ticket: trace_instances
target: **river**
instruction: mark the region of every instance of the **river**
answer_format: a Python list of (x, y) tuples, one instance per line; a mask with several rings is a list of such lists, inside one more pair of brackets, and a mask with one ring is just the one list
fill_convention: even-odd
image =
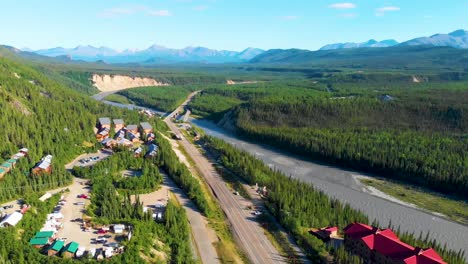
[[(395, 227), (400, 227), (401, 231), (408, 231), (413, 233), (417, 236), (422, 232), (424, 237), (428, 231), (432, 239), (436, 239), (441, 245), (446, 244), (448, 248), (465, 251), (465, 257), (468, 262), (468, 226), (463, 225), (429, 213), (375, 196), (365, 191), (363, 185), (356, 180), (356, 176), (366, 176), (357, 172), (320, 164), (278, 150), (271, 147), (246, 141), (208, 121), (193, 119), (192, 123), (204, 130), (206, 134), (222, 139), (254, 155), (270, 166), (275, 168), (290, 176), (312, 184), (319, 189), (356, 209), (360, 210), (366, 214), (371, 221), (375, 219), (384, 227), (390, 222)], [(103, 101), (104, 103), (119, 107), (129, 108), (129, 105)], [(135, 107), (139, 109), (155, 110), (142, 107)]]
[(408, 231), (413, 233), (417, 236), (421, 232), (425, 234), (430, 231), (430, 237), (435, 239), (442, 245), (446, 243), (449, 248), (456, 250), (465, 250), (465, 257), (468, 262), (468, 226), (463, 225), (423, 211), (396, 203), (387, 200), (367, 193), (361, 184), (356, 180), (354, 176), (365, 176), (353, 171), (347, 170), (312, 162), (290, 154), (286, 154), (273, 148), (259, 144), (254, 144), (241, 139), (235, 135), (206, 120), (192, 120), (192, 123), (201, 128), (209, 135), (222, 139), (254, 155), (270, 166), (275, 168), (287, 175), (312, 184), (319, 189), (356, 209), (360, 210), (366, 214), (372, 222), (375, 218), (382, 226), (386, 226), (390, 221), (393, 226), (400, 227), (401, 231)]

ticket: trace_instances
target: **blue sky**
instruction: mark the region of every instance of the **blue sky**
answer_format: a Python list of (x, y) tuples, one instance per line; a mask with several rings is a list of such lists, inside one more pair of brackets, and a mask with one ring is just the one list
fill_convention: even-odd
[(379, 40), (392, 38), (401, 41), (421, 36), (427, 36), (437, 33), (447, 33), (460, 28), (468, 29), (468, 0), (366, 0), (344, 1), (312, 0), (128, 0), (21, 0), (19, 1), (2, 1), (0, 12), (0, 43), (22, 48), (26, 47), (34, 49), (57, 47), (74, 47), (80, 44), (98, 46), (105, 46), (117, 49), (134, 48), (142, 49), (154, 44), (177, 48), (189, 46), (202, 46), (218, 49), (241, 50), (247, 47), (269, 48), (299, 48), (315, 50), (328, 43), (341, 42), (361, 42), (373, 38)]

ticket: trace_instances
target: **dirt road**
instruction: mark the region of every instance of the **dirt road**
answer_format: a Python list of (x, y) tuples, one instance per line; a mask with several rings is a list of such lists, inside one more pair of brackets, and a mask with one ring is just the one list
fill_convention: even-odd
[[(252, 215), (250, 210), (246, 210), (239, 199), (229, 190), (225, 183), (205, 156), (202, 155), (199, 150), (184, 137), (179, 141), (181, 145), (193, 160), (202, 177), (203, 176), (217, 198), (231, 225), (235, 235), (247, 254), (248, 257), (252, 263), (286, 263), (286, 261), (279, 253), (267, 238), (255, 217)], [(198, 92), (193, 92), (186, 101), (164, 120), (173, 133), (183, 135), (174, 123), (172, 123), (171, 118), (176, 113), (180, 113), (187, 104)]]

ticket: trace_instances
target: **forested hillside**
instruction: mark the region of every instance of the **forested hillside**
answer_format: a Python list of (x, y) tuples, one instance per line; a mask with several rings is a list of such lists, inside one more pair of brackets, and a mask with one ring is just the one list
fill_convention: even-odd
[[(0, 105), (2, 112), (0, 119), (0, 124), (2, 128), (0, 150), (1, 155), (4, 160), (8, 159), (17, 152), (20, 148), (25, 147), (29, 149), (29, 158), (21, 160), (17, 166), (0, 181), (0, 201), (10, 200), (32, 191), (51, 189), (57, 186), (66, 184), (71, 179), (65, 171), (63, 165), (72, 160), (79, 154), (89, 150), (87, 142), (94, 142), (93, 130), (98, 116), (107, 116), (120, 117), (124, 114), (123, 110), (115, 109), (102, 105), (65, 87), (58, 83), (51, 80), (32, 68), (5, 59), (0, 57)], [(48, 154), (53, 155), (53, 172), (51, 176), (37, 177), (29, 177), (30, 170), (41, 158)], [(135, 113), (126, 112), (126, 119), (137, 121), (140, 117)]]
[(436, 69), (439, 71), (466, 71), (466, 67), (468, 58), (468, 51), (449, 47), (411, 46), (396, 46), (384, 48), (369, 48), (349, 49), (327, 50), (313, 51), (293, 49), (285, 50), (270, 50), (259, 55), (249, 62), (256, 64), (278, 64), (300, 66), (313, 66), (354, 68), (367, 69), (381, 69), (392, 70), (399, 69), (404, 70), (427, 69)]
[[(331, 80), (326, 85), (314, 84), (307, 89), (290, 84), (270, 84), (232, 89), (228, 87), (207, 90), (190, 105), (195, 112), (218, 121), (226, 112), (231, 111), (228, 118), (222, 120), (224, 125), (236, 128), (239, 134), (256, 141), (264, 142), (283, 149), (315, 159), (380, 175), (431, 188), (438, 191), (465, 196), (468, 191), (468, 161), (466, 156), (468, 120), (464, 113), (468, 111), (464, 98), (468, 97), (465, 83), (460, 82), (444, 83), (405, 83), (347, 82)], [(325, 88), (328, 93), (318, 92)], [(270, 85), (272, 93), (267, 92)], [(223, 105), (227, 106), (219, 109)]]

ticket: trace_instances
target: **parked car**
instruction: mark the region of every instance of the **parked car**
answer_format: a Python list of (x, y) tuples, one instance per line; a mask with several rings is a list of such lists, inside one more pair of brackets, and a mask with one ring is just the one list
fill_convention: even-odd
[(77, 196), (79, 197), (78, 198), (88, 199), (89, 197), (89, 196), (85, 194), (81, 194)]
[(99, 234), (105, 234), (109, 231), (102, 229), (100, 229), (96, 232)]
[(107, 241), (108, 240), (102, 237), (100, 237), (96, 239), (96, 242), (99, 243), (106, 243)]
[(258, 210), (256, 210), (252, 213), (257, 216), (262, 214), (262, 212)]
[(85, 202), (76, 202), (75, 205), (85, 205)]

